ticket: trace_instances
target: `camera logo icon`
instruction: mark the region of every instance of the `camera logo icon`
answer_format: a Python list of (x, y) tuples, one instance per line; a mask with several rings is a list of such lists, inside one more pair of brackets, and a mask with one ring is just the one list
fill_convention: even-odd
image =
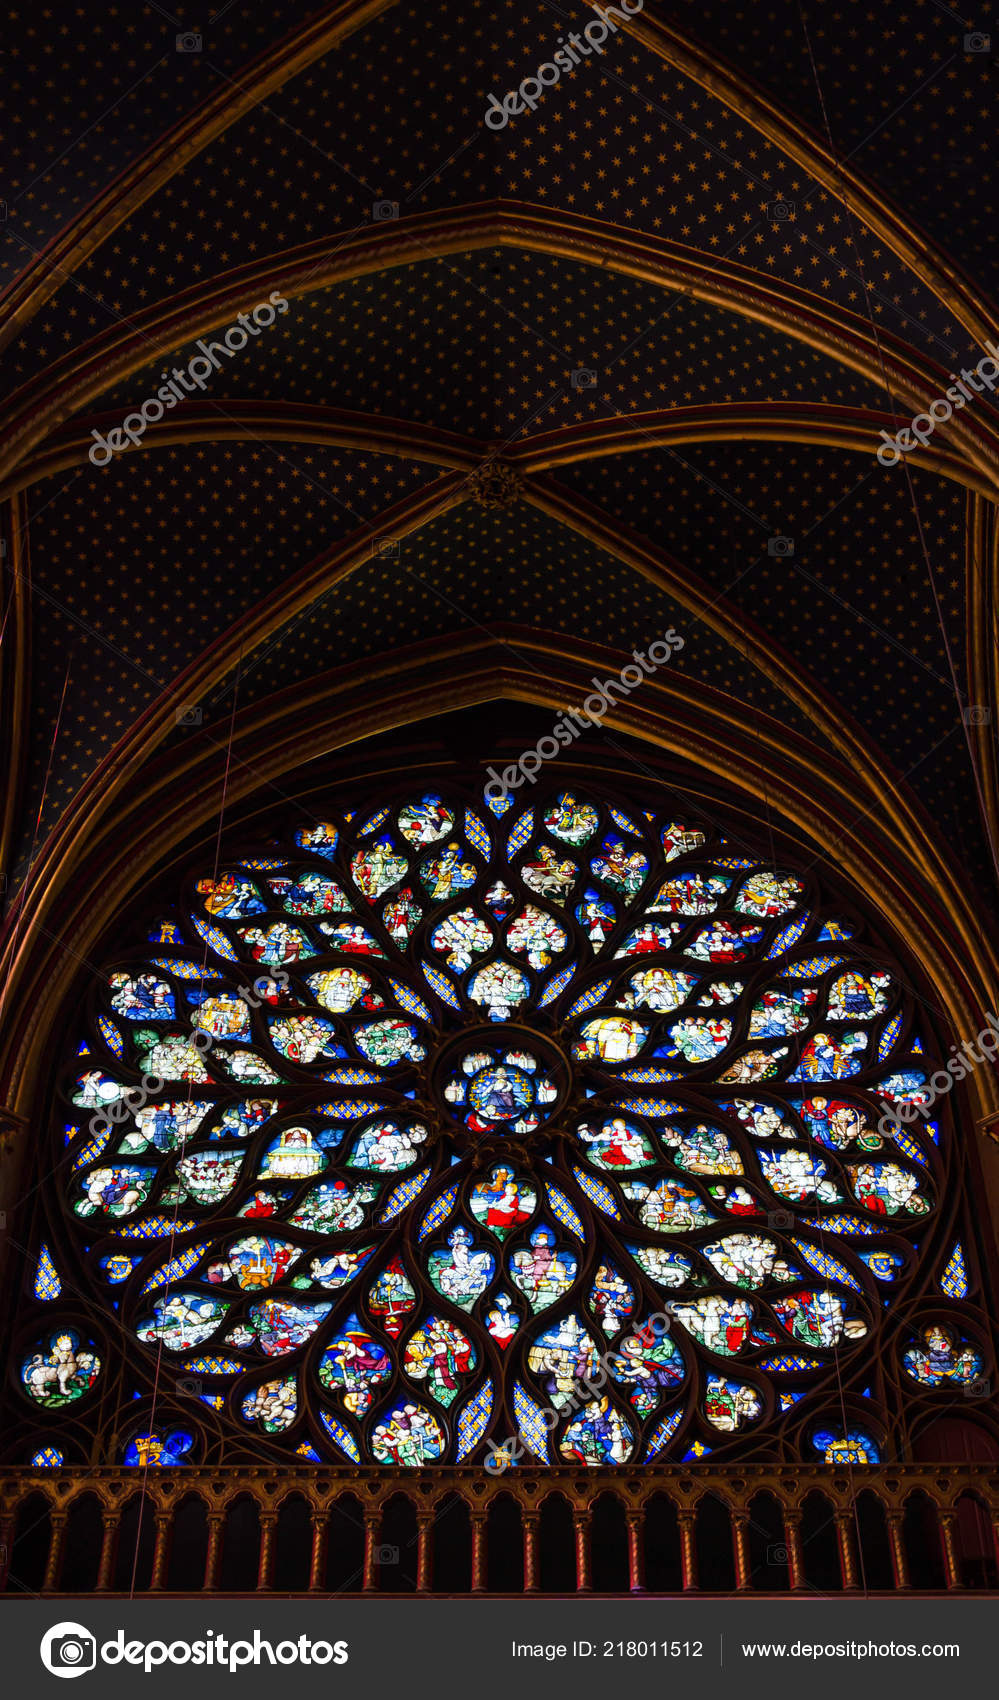
[(768, 555), (772, 557), (790, 557), (794, 555), (794, 539), (787, 536), (775, 536), (768, 539), (767, 548)]
[(397, 220), (399, 216), (399, 203), (387, 200), (373, 202), (372, 209), (372, 217), (374, 222), (390, 221)]
[(184, 32), (176, 35), (176, 51), (180, 53), (198, 53), (202, 52), (203, 40), (202, 35), (196, 32)]
[(766, 211), (768, 216), (772, 222), (780, 223), (793, 221), (796, 216), (796, 203), (781, 200), (768, 204)]
[(594, 388), (597, 384), (597, 373), (595, 369), (582, 368), (572, 369), (570, 379), (572, 389), (579, 390)]
[(42, 1638), (40, 1646), (40, 1655), (45, 1668), (56, 1677), (72, 1677), (94, 1669), (96, 1662), (96, 1640), (82, 1625), (71, 1622), (62, 1622), (49, 1629)]
[(204, 718), (204, 711), (200, 706), (193, 705), (175, 710), (175, 724), (181, 727), (198, 727), (202, 725)]
[(964, 53), (969, 54), (987, 54), (991, 52), (991, 35), (978, 31), (964, 35)]
[(973, 705), (962, 710), (962, 718), (965, 724), (971, 726), (989, 725), (991, 721), (991, 711), (987, 705)]

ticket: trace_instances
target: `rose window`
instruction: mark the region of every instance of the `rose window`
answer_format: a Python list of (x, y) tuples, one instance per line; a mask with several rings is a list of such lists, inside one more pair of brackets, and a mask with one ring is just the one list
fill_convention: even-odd
[(622, 1465), (669, 1458), (877, 1458), (909, 1405), (950, 1397), (988, 1371), (988, 1349), (966, 1313), (968, 1254), (943, 1206), (951, 1157), (947, 1116), (927, 1109), (930, 1036), (906, 996), (903, 972), (862, 919), (823, 897), (814, 875), (688, 813), (629, 807), (565, 787), (528, 801), (422, 788), (365, 812), (332, 813), (196, 871), (175, 905), (107, 966), (77, 1050), (61, 1074), (64, 1207), (38, 1251), (33, 1313), (24, 1320), (20, 1400), (71, 1455), (102, 1409), (134, 1462), (292, 1455), (332, 1462)]

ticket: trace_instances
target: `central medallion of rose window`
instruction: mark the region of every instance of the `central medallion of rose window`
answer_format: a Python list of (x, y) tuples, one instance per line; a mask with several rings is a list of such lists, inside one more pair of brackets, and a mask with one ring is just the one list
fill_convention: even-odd
[(474, 1136), (504, 1135), (521, 1136), (532, 1133), (550, 1121), (565, 1100), (565, 1071), (548, 1047), (533, 1034), (514, 1028), (507, 1029), (492, 1027), (481, 1037), (466, 1037), (460, 1045), (450, 1047), (439, 1068), (440, 1093), (452, 1116)]

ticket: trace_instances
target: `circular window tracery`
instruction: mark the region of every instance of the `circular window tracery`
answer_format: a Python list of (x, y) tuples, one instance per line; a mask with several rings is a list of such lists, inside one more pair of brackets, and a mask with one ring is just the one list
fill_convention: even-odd
[[(988, 1349), (959, 1321), (918, 1329), (893, 1322), (920, 1295), (915, 1249), (938, 1222), (947, 1158), (935, 1118), (878, 1126), (885, 1110), (924, 1100), (927, 1062), (894, 965), (854, 920), (826, 913), (812, 878), (743, 850), (703, 822), (631, 810), (563, 788), (530, 809), (428, 791), (374, 811), (315, 824), (191, 881), (188, 901), (154, 927), (144, 955), (115, 963), (69, 1079), (70, 1218), (96, 1266), (108, 1333), (173, 1366), (196, 1456), (192, 1399), (214, 1415), (223, 1450), (252, 1438), (312, 1457), (413, 1465), (437, 1461), (624, 1463), (669, 1456), (811, 1455), (837, 1446), (844, 1386), (883, 1435), (900, 1387), (931, 1389), (981, 1377)], [(51, 1331), (25, 1355), (24, 1391), (53, 1411), (60, 1377)], [(98, 1367), (103, 1357), (73, 1324), (74, 1357)]]

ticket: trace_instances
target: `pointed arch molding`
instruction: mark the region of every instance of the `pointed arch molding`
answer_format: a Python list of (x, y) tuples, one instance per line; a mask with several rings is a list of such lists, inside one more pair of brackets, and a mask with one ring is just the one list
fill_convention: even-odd
[[(601, 458), (683, 446), (734, 441), (784, 442), (856, 453), (873, 453), (880, 445), (880, 430), (894, 428), (891, 414), (819, 403), (781, 401), (714, 403), (614, 416), (516, 439), (503, 449), (503, 460), (525, 475)], [(327, 407), (281, 402), (228, 401), (221, 407), (192, 402), (180, 420), (168, 418), (147, 427), (140, 452), (223, 441), (298, 444), (381, 454), (446, 468), (471, 470), (496, 454), (494, 444), (421, 423)], [(86, 464), (94, 429), (104, 433), (121, 420), (118, 414), (96, 413), (75, 419), (55, 431), (0, 488), (0, 502), (53, 475)], [(917, 465), (989, 498), (993, 485), (959, 456), (937, 445), (935, 437), (919, 452)]]
[[(852, 769), (852, 797), (891, 822), (891, 830), (906, 839), (911, 857), (926, 878), (956, 892), (955, 901), (967, 904), (940, 844), (926, 828), (926, 815), (842, 707), (753, 619), (644, 538), (541, 473), (524, 481), (522, 496), (547, 515), (629, 567), (685, 609), (691, 617), (688, 634), (701, 622), (761, 673), (809, 718), (825, 741)], [(289, 577), (211, 644), (143, 713), (82, 786), (42, 850), (36, 864), (44, 889), (46, 867), (60, 864), (89, 844), (95, 825), (173, 732), (177, 708), (202, 701), (267, 639), (274, 636), (376, 554), (380, 538), (403, 540), (474, 495), (473, 477), (454, 470), (390, 508)], [(973, 924), (967, 936), (976, 940), (978, 930)]]
[(162, 186), (231, 125), (350, 35), (396, 4), (398, 0), (339, 0), (311, 16), (300, 29), (267, 49), (166, 132), (72, 220), (0, 294), (0, 350), (19, 334), (34, 315), (94, 250)]
[[(204, 730), (167, 752), (92, 825), (83, 853), (57, 859), (28, 893), (18, 922), (16, 951), (9, 952), (8, 1015), (0, 1050), (0, 1093), (11, 1127), (27, 1130), (39, 1112), (53, 1025), (67, 1011), (81, 972), (120, 913), (158, 876), (190, 853), (191, 839), (213, 843), (223, 794), (229, 821), (266, 807), (270, 790), (277, 808), (303, 789), (303, 764), (346, 750), (360, 740), (418, 725), (431, 703), (435, 714), (512, 698), (553, 712), (584, 695), (592, 672), (612, 668), (621, 658), (603, 646), (572, 644), (557, 636), (509, 626), (495, 636), (463, 635), (440, 645), (423, 645), (321, 676), (234, 716), (231, 747)], [(976, 1032), (999, 984), (996, 960), (986, 941), (969, 936), (967, 921), (947, 891), (927, 880), (892, 827), (856, 805), (856, 774), (775, 720), (762, 717), (747, 730), (723, 694), (663, 669), (607, 713), (605, 732), (629, 735), (648, 753), (636, 761), (637, 772), (655, 774), (666, 763), (685, 765), (695, 794), (708, 782), (727, 788), (746, 813), (758, 819), (762, 802), (809, 859), (823, 861), (860, 891), (903, 944), (950, 1033), (961, 1036)], [(967, 1088), (976, 1123), (999, 1115), (999, 1091), (991, 1070), (971, 1072)], [(559, 769), (584, 784), (609, 765), (605, 746), (576, 752)], [(25, 1139), (12, 1135), (0, 1206), (17, 1196), (17, 1171)]]
[[(140, 313), (63, 358), (11, 399), (9, 423), (0, 441), (0, 478), (5, 480), (48, 434), (80, 411), (91, 407), (104, 391), (178, 348), (231, 322), (276, 286), (290, 300), (390, 268), (498, 246), (547, 254), (689, 294), (723, 310), (747, 317), (809, 346), (891, 392), (904, 406), (918, 412), (946, 390), (947, 373), (899, 339), (882, 331), (876, 341), (865, 321), (791, 285), (773, 286), (750, 269), (726, 260), (710, 258), (666, 239), (641, 237), (592, 218), (519, 203), (498, 201), (441, 213), (429, 213), (360, 230), (351, 237), (331, 236), (278, 256), (269, 256), (183, 292)], [(994, 490), (999, 490), (999, 431), (987, 414), (967, 409), (948, 423), (945, 435)]]
[[(17, 334), (83, 259), (200, 151), (256, 105), (353, 33), (393, 6), (397, 0), (341, 0), (257, 57), (246, 69), (169, 130), (68, 224), (4, 291), (0, 349)], [(996, 314), (990, 302), (978, 295), (947, 254), (854, 172), (836, 160), (808, 130), (736, 71), (665, 20), (646, 12), (622, 22), (626, 31), (756, 129), (838, 199), (900, 258), (980, 343), (996, 332)]]

